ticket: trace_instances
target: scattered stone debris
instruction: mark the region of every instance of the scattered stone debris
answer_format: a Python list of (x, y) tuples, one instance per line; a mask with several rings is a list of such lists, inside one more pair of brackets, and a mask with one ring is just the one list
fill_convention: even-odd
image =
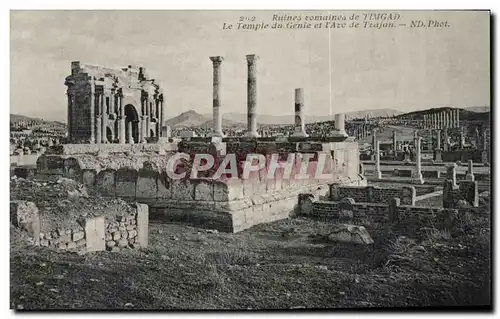
[(334, 225), (332, 232), (328, 236), (328, 240), (334, 242), (338, 242), (359, 244), (366, 245), (373, 244), (374, 242), (370, 235), (363, 226), (358, 226), (346, 224), (340, 224), (338, 225)]

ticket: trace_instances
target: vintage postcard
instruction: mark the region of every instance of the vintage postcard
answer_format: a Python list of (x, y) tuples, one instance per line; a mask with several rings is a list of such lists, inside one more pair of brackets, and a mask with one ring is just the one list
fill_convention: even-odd
[(492, 176), (491, 89), (491, 11), (300, 11), (280, 10), (228, 11), (132, 11), (10, 11), (10, 307), (15, 311), (48, 310), (229, 310), (390, 309), (452, 307), (463, 310), (492, 310), (491, 197)]

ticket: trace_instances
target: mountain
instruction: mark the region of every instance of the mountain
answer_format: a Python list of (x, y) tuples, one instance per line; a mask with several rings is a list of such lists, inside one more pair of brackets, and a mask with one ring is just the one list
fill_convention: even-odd
[(10, 122), (23, 122), (21, 121), (27, 122), (34, 121), (36, 125), (40, 125), (44, 124), (47, 125), (66, 126), (66, 124), (58, 121), (51, 121), (36, 117), (32, 117), (23, 115), (15, 114), (10, 114)]
[(475, 106), (473, 107), (466, 107), (465, 110), (473, 112), (483, 113), (492, 111), (490, 106)]
[[(396, 116), (403, 113), (399, 111), (390, 109), (378, 109), (376, 110), (368, 110), (349, 112), (346, 113), (346, 117), (351, 119), (354, 118), (364, 118), (368, 114), (370, 118), (378, 117)], [(257, 120), (258, 124), (273, 125), (292, 125), (294, 122), (294, 114), (277, 116), (275, 115), (267, 115), (259, 114)], [(227, 120), (228, 121), (246, 123), (247, 121), (247, 113), (236, 113), (232, 112), (223, 114), (223, 121)], [(306, 115), (305, 118), (306, 123), (311, 123), (329, 121), (334, 119), (334, 116), (324, 115)], [(204, 114), (205, 117), (212, 118), (212, 114)]]
[(210, 119), (190, 109), (189, 111), (181, 113), (181, 114), (173, 118), (166, 120), (165, 124), (173, 128), (180, 127), (196, 127), (201, 126)]

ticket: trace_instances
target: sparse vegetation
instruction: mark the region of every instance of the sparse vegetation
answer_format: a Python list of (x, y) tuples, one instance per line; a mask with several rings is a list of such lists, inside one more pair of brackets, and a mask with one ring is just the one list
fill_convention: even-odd
[(297, 218), (259, 226), (238, 234), (217, 233), (182, 225), (156, 223), (152, 221), (150, 225), (150, 248), (144, 251), (124, 250), (118, 253), (101, 252), (82, 256), (51, 251), (24, 245), (14, 238), (21, 235), (12, 230), (11, 271), (11, 307), (26, 309), (265, 309), (422, 306), (490, 305), (490, 275), (489, 216), (483, 215), (471, 215), (472, 231), (446, 230), (429, 229), (421, 239), (402, 237), (388, 229), (368, 229), (375, 241), (373, 247), (337, 245), (322, 240), (332, 226), (326, 221)]

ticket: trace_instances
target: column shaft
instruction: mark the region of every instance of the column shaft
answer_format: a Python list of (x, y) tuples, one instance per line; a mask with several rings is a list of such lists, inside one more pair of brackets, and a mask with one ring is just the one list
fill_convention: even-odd
[(259, 137), (257, 130), (257, 82), (256, 75), (257, 71), (256, 66), (256, 60), (259, 58), (255, 55), (246, 55), (248, 69), (247, 82), (247, 130), (246, 137)]
[(214, 57), (209, 57), (213, 64), (213, 131), (212, 135), (215, 137), (223, 137), (222, 124), (222, 115), (220, 111), (221, 103), (220, 85), (221, 79), (221, 71), (220, 67), (222, 62), (223, 62), (224, 58), (219, 56)]
[(96, 143), (95, 142), (95, 84), (93, 78), (90, 82), (90, 141), (88, 141), (92, 144)]
[(301, 88), (296, 88), (295, 91), (295, 105), (294, 109), (295, 115), (295, 123), (294, 132), (293, 136), (300, 137), (305, 137), (309, 136), (306, 133), (305, 129), (304, 106), (304, 102), (303, 89)]

